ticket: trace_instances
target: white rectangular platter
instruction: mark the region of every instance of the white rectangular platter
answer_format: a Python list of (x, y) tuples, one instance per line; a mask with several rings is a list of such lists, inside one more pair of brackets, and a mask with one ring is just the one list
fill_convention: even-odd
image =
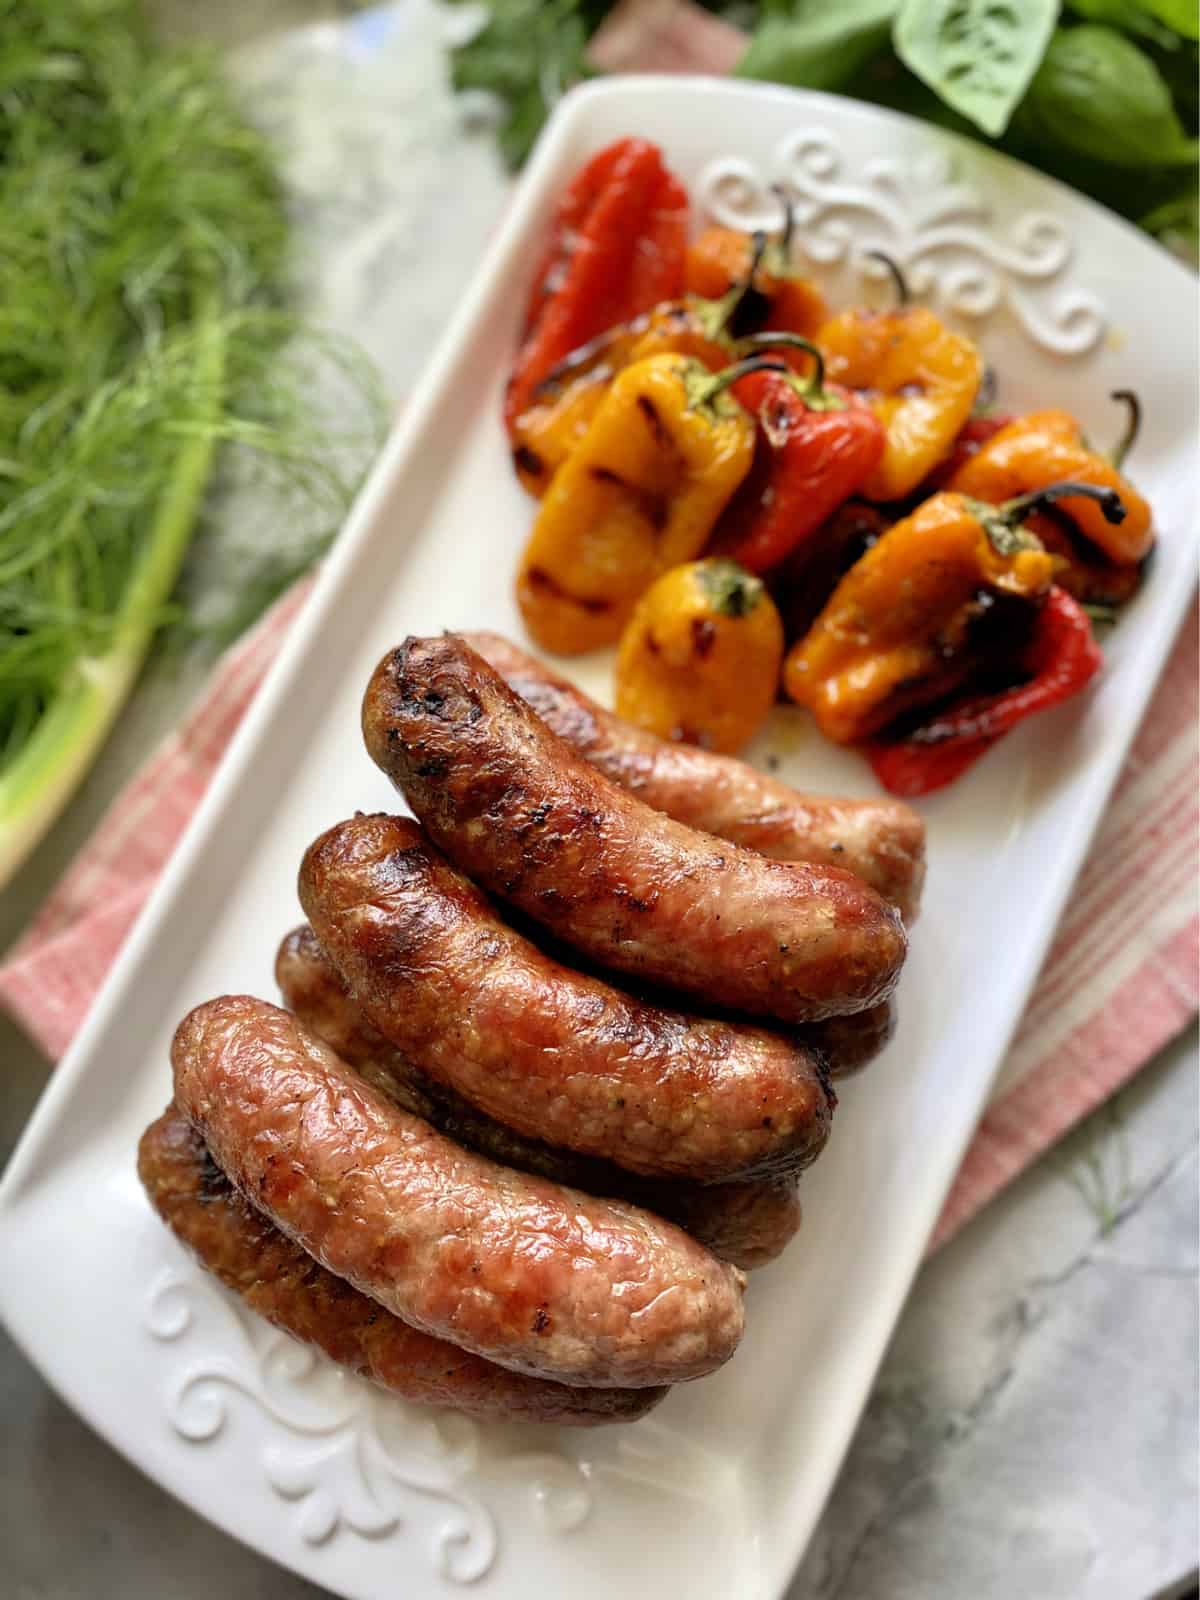
[[(360, 1600), (444, 1596), (468, 1583), (492, 1600), (545, 1596), (767, 1600), (783, 1591), (825, 1500), (929, 1234), (1194, 585), (1196, 290), (1185, 271), (1117, 219), (1031, 172), (929, 128), (841, 100), (716, 80), (628, 77), (568, 95), (538, 147), (507, 220), (359, 504), (302, 618), (69, 1058), (57, 1071), (0, 1190), (0, 1313), (31, 1358), (78, 1411), (147, 1473), (222, 1527), (334, 1592)], [(976, 334), (999, 375), (1001, 402), (1018, 410), (1062, 403), (1101, 441), (1119, 428), (1110, 388), (1140, 387), (1148, 417), (1130, 469), (1156, 508), (1161, 547), (1150, 581), (1110, 640), (1104, 676), (1087, 698), (1025, 726), (960, 784), (926, 805), (932, 871), (900, 993), (900, 1032), (884, 1058), (843, 1093), (829, 1150), (803, 1184), (805, 1226), (786, 1256), (750, 1283), (746, 1342), (719, 1376), (675, 1391), (655, 1414), (632, 1427), (578, 1435), (430, 1417), (337, 1372), (238, 1310), (179, 1250), (143, 1199), (133, 1167), (137, 1135), (169, 1098), (168, 1038), (191, 1005), (230, 989), (273, 997), (272, 952), (298, 915), (293, 879), (303, 849), (318, 831), (355, 810), (396, 803), (360, 746), (358, 701), (375, 660), (407, 633), (487, 625), (520, 636), (510, 576), (532, 513), (510, 470), (498, 406), (528, 277), (555, 193), (589, 152), (634, 132), (659, 142), (697, 201), (727, 220), (774, 221), (768, 183), (783, 178), (800, 197), (800, 239), (835, 303), (882, 293), (857, 256), (873, 244), (897, 255), (922, 299)], [(805, 788), (871, 792), (866, 767), (818, 740), (798, 714), (781, 711), (757, 750), (779, 755), (782, 774)], [(608, 663), (587, 661), (576, 675), (603, 696)]]

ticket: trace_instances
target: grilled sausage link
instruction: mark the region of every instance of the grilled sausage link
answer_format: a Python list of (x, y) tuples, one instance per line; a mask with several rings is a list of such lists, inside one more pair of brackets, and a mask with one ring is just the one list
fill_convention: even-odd
[(368, 751), (400, 789), (437, 846), (471, 877), (601, 965), (750, 1014), (798, 1023), (863, 1010), (887, 998), (898, 977), (907, 944), (899, 913), (848, 871), (809, 864), (779, 862), (679, 824), (609, 781), (561, 741), (483, 659), (454, 635), (410, 640), (382, 660), (365, 694), (363, 725)]
[(925, 873), (925, 825), (918, 813), (902, 801), (815, 796), (801, 793), (735, 758), (660, 739), (607, 711), (570, 682), (502, 636), (491, 632), (470, 632), (462, 636), (533, 709), (554, 732), (608, 778), (678, 821), (776, 859), (846, 868), (895, 905), (910, 924), (917, 915)]
[(653, 1408), (668, 1391), (664, 1388), (619, 1389), (579, 1388), (513, 1373), (405, 1324), (316, 1262), (249, 1204), (216, 1165), (199, 1135), (173, 1105), (143, 1133), (138, 1152), (138, 1171), (150, 1201), (169, 1228), (208, 1270), (267, 1321), (347, 1368), (415, 1404), (452, 1408), (479, 1419), (534, 1422), (581, 1427), (635, 1420)]
[(440, 856), (414, 822), (385, 815), (358, 816), (329, 830), (309, 847), (299, 872), (299, 896), (319, 941), (370, 1022), (411, 1061), (497, 1121), (525, 1135), (610, 1161), (644, 1175), (714, 1181), (796, 1171), (815, 1158), (828, 1135), (833, 1103), (819, 1059), (782, 1035), (748, 1024), (704, 1019), (632, 998), (603, 980), (561, 965), (505, 923), (478, 889)]
[(324, 1266), (412, 1326), (516, 1372), (586, 1387), (641, 1388), (700, 1377), (720, 1366), (734, 1351), (743, 1330), (742, 1277), (668, 1222), (620, 1201), (596, 1199), (468, 1153), (375, 1091), (284, 1010), (245, 996), (225, 996), (194, 1009), (180, 1024), (171, 1043), (176, 1102), (230, 1180), (289, 1237)]
[(284, 937), (276, 957), (275, 974), (286, 1006), (299, 1021), (383, 1092), (451, 1138), (499, 1162), (591, 1193), (625, 1199), (674, 1221), (723, 1260), (748, 1271), (775, 1259), (799, 1229), (800, 1208), (795, 1177), (751, 1180), (744, 1184), (700, 1185), (686, 1181), (642, 1180), (610, 1163), (527, 1138), (486, 1116), (452, 1091), (419, 1071), (365, 1019), (308, 925), (302, 925)]

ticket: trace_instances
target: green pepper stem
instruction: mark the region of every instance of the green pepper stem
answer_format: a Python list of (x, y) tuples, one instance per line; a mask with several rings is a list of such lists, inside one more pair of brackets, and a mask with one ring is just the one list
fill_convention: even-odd
[(743, 359), (721, 370), (702, 383), (698, 384), (692, 392), (689, 403), (689, 410), (710, 404), (720, 393), (743, 377), (758, 371), (767, 371), (786, 374), (789, 370), (782, 362), (772, 361), (763, 356), (752, 356)]
[(1120, 496), (1115, 490), (1084, 482), (1065, 481), (1044, 487), (1006, 502), (996, 508), (1001, 518), (1012, 526), (1019, 523), (1027, 513), (1068, 497), (1081, 497), (1091, 499), (1099, 505), (1106, 521), (1114, 525), (1121, 523), (1127, 514), (1125, 506)]
[(825, 366), (823, 354), (817, 345), (805, 337), (788, 331), (769, 331), (747, 337), (743, 342), (748, 347), (756, 351), (778, 348), (794, 348), (804, 350), (812, 359), (815, 369), (806, 384), (806, 390), (818, 395), (825, 388)]
[(697, 318), (706, 337), (716, 340), (732, 326), (743, 303), (751, 293), (767, 247), (767, 234), (758, 229), (751, 237), (751, 259), (745, 277), (732, 285), (718, 299), (697, 301)]
[(780, 241), (780, 247), (785, 265), (790, 264), (791, 250), (794, 236), (795, 220), (794, 203), (786, 186), (781, 183), (772, 183), (770, 190), (778, 199), (782, 207), (784, 220)]
[(862, 252), (865, 258), (878, 260), (885, 266), (896, 289), (899, 307), (903, 308), (910, 303), (911, 295), (909, 284), (900, 266), (891, 255), (879, 249), (872, 248)]
[(1140, 431), (1142, 416), (1142, 410), (1139, 397), (1134, 391), (1127, 389), (1117, 389), (1110, 392), (1111, 399), (1125, 405), (1129, 409), (1124, 431), (1110, 453), (1110, 459), (1113, 465), (1120, 468), (1135, 443)]
[(697, 578), (714, 610), (720, 615), (735, 618), (746, 616), (757, 606), (764, 592), (763, 582), (729, 558), (711, 558), (698, 564)]

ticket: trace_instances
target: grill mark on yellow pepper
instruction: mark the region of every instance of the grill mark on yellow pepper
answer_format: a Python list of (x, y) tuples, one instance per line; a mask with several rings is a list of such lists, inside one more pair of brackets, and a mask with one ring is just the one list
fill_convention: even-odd
[(534, 521), (517, 576), (517, 598), (527, 629), (541, 647), (559, 654), (574, 654), (616, 642), (642, 593), (660, 573), (699, 554), (718, 515), (749, 470), (754, 448), (754, 421), (725, 389), (708, 400), (697, 398), (714, 380), (704, 365), (682, 354), (658, 354), (628, 367), (611, 383), (583, 440), (556, 475)]
[(644, 594), (622, 636), (615, 677), (616, 714), (660, 736), (731, 754), (742, 748), (763, 723), (775, 699), (784, 647), (782, 618), (761, 581), (727, 558), (711, 558), (678, 566), (659, 578)]
[(1028, 535), (1010, 537), (1008, 554), (1002, 554), (984, 524), (982, 506), (957, 493), (939, 493), (886, 532), (845, 575), (810, 630), (791, 650), (784, 665), (784, 686), (789, 697), (812, 712), (823, 734), (837, 743), (853, 743), (872, 735), (904, 712), (954, 689), (970, 668), (970, 625), (981, 610), (981, 594), (1003, 594), (1038, 602), (1048, 591), (1059, 561)]

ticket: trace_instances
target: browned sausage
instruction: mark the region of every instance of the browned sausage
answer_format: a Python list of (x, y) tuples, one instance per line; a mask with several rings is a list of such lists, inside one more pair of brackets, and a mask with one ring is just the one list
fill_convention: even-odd
[(845, 1017), (831, 1018), (809, 1030), (804, 1030), (807, 1037), (826, 1054), (831, 1078), (839, 1080), (860, 1072), (883, 1051), (892, 1039), (896, 1025), (896, 1014), (893, 1002), (889, 1000), (864, 1012)]
[(168, 1227), (210, 1272), (274, 1326), (323, 1351), (333, 1361), (414, 1403), (452, 1408), (478, 1418), (582, 1426), (636, 1420), (660, 1401), (666, 1388), (617, 1389), (579, 1388), (513, 1373), (405, 1324), (317, 1263), (245, 1201), (216, 1165), (199, 1135), (173, 1105), (141, 1136), (137, 1168), (149, 1198)]
[(601, 965), (750, 1014), (796, 1023), (862, 1010), (887, 998), (897, 980), (907, 945), (900, 915), (851, 873), (835, 868), (777, 861), (686, 827), (619, 788), (570, 750), (460, 637), (411, 638), (381, 661), (365, 694), (363, 725), (368, 751), (404, 794), (434, 843), (471, 877)]
[(610, 1163), (526, 1137), (487, 1116), (449, 1089), (419, 1071), (366, 1020), (308, 925), (303, 925), (285, 936), (276, 956), (275, 973), (285, 1004), (304, 1026), (324, 1040), (339, 1056), (406, 1109), (432, 1123), (441, 1132), (492, 1159), (588, 1192), (628, 1200), (679, 1224), (722, 1259), (746, 1270), (762, 1266), (780, 1254), (799, 1228), (800, 1210), (795, 1177), (756, 1179), (743, 1184), (699, 1185), (685, 1180), (657, 1181), (639, 1178)]
[(620, 1201), (596, 1199), (468, 1153), (370, 1087), (285, 1011), (249, 996), (225, 996), (194, 1009), (179, 1025), (172, 1044), (176, 1102), (232, 1182), (292, 1240), (324, 1266), (412, 1326), (517, 1372), (587, 1387), (639, 1388), (700, 1377), (720, 1366), (735, 1349), (743, 1330), (742, 1277), (672, 1224)]
[(555, 733), (608, 777), (656, 809), (689, 826), (781, 860), (807, 862), (849, 869), (894, 905), (909, 923), (916, 918), (925, 874), (925, 825), (918, 813), (900, 800), (825, 797), (801, 793), (735, 758), (663, 740), (604, 709), (566, 679), (500, 635), (488, 632), (464, 633), (466, 642), (489, 662)]
[(331, 828), (308, 849), (299, 876), (299, 896), (319, 941), (367, 1017), (410, 1061), (496, 1120), (525, 1135), (605, 1159), (644, 1175), (713, 1181), (795, 1171), (816, 1157), (828, 1134), (832, 1107), (821, 1060), (781, 1035), (749, 1024), (705, 1019), (633, 998), (603, 980), (562, 965), (502, 921), (485, 896), (438, 854), (413, 821), (384, 815), (360, 816)]

